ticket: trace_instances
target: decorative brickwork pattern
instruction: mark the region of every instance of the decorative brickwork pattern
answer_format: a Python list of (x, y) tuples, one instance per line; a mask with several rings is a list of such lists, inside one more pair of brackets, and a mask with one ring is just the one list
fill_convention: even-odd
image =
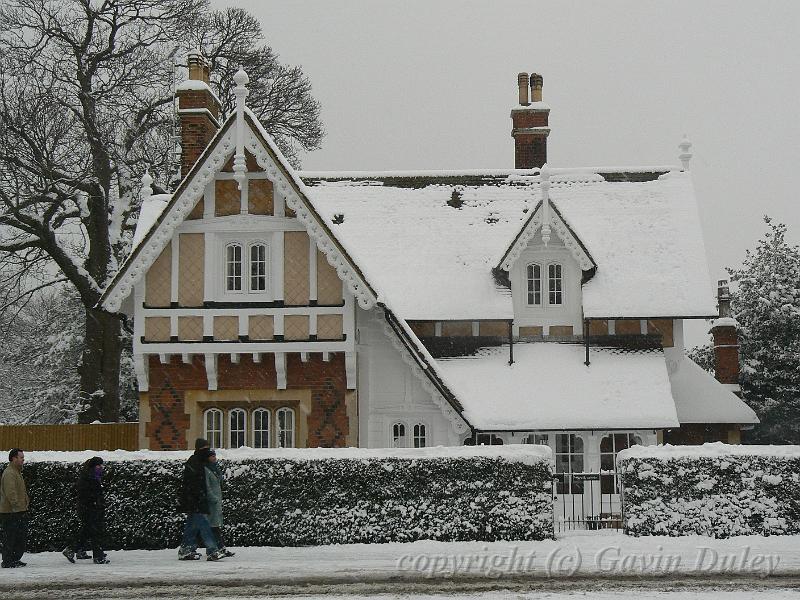
[(173, 356), (168, 364), (161, 364), (157, 356), (151, 356), (149, 360), (150, 384), (149, 398), (150, 406), (150, 422), (145, 424), (145, 431), (150, 441), (150, 448), (154, 450), (187, 450), (186, 432), (189, 427), (189, 417), (185, 412), (185, 391), (192, 389), (206, 389), (207, 385), (203, 356), (193, 356), (191, 364), (184, 364), (179, 356)]
[(284, 237), (284, 302), (288, 305), (308, 305), (309, 301), (309, 240), (307, 232), (285, 232)]
[(609, 335), (608, 320), (591, 320), (589, 327), (589, 335), (593, 336), (602, 335)]
[(274, 215), (273, 190), (273, 186), (272, 182), (266, 179), (255, 179), (248, 182), (249, 189), (248, 198), (248, 211), (251, 214), (266, 215)]
[(671, 319), (648, 320), (648, 333), (656, 333), (662, 335), (662, 347), (674, 347), (673, 322)]
[(217, 180), (215, 183), (215, 216), (222, 216), (237, 215), (241, 213), (241, 197), (237, 182), (233, 180)]
[(272, 316), (268, 315), (255, 315), (249, 317), (248, 334), (250, 340), (269, 340), (274, 338), (274, 320)]
[(442, 324), (442, 336), (449, 337), (463, 337), (472, 336), (472, 323), (469, 321), (444, 321)]
[(178, 317), (178, 336), (180, 341), (200, 341), (203, 337), (203, 317), (182, 317)]
[(178, 299), (180, 306), (186, 306), (191, 307), (202, 306), (204, 298), (204, 257), (205, 245), (204, 234), (200, 233), (179, 234), (179, 282)]
[(317, 318), (317, 337), (321, 340), (327, 340), (342, 339), (343, 335), (343, 316), (338, 314), (336, 315), (319, 315)]
[(307, 340), (309, 337), (309, 317), (306, 315), (288, 315), (284, 317), (284, 339), (289, 340)]
[(507, 323), (503, 322), (480, 322), (479, 327), (479, 336), (509, 337), (509, 328)]
[(543, 336), (543, 326), (523, 326), (519, 328), (519, 335), (522, 337)]
[(214, 319), (213, 335), (215, 341), (234, 341), (238, 339), (238, 328), (239, 318), (235, 316), (215, 316)]
[(170, 317), (145, 317), (145, 340), (154, 342), (161, 341), (170, 341)]
[(342, 353), (333, 354), (328, 362), (323, 361), (320, 353), (309, 354), (308, 362), (302, 363), (299, 354), (287, 354), (287, 389), (312, 389), (312, 409), (308, 417), (308, 447), (344, 447), (349, 433), (349, 421), (345, 404), (346, 384), (346, 375), (344, 357)]
[(408, 323), (413, 332), (419, 337), (433, 337), (435, 334), (435, 323), (431, 322), (409, 321)]
[(170, 306), (171, 296), (171, 245), (168, 244), (147, 272), (145, 288), (145, 302), (147, 306), (156, 307), (166, 307)]
[(338, 276), (335, 269), (328, 261), (323, 253), (317, 250), (317, 300), (320, 305), (337, 305), (343, 302), (342, 281)]

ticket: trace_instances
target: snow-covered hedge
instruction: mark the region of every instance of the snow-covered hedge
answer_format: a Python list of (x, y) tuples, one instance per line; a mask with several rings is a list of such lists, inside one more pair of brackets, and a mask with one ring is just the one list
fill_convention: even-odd
[[(226, 541), (230, 546), (251, 545), (291, 546), (348, 543), (371, 543), (420, 540), (532, 540), (552, 538), (551, 477), (548, 449), (536, 446), (437, 448), (410, 450), (312, 449), (308, 450), (240, 450), (219, 451), (219, 461), (225, 473), (224, 504)], [(115, 452), (91, 453), (28, 452), (24, 474), (31, 495), (30, 548), (37, 551), (63, 549), (75, 524), (73, 489), (79, 464), (96, 453), (106, 460), (107, 527), (109, 548), (152, 549), (178, 546), (184, 516), (177, 512), (177, 494), (186, 452)]]
[(716, 443), (699, 446), (682, 446), (634, 447), (619, 454), (618, 463), (623, 485), (624, 519), (625, 532), (632, 535), (662, 535), (677, 536), (698, 534), (721, 538), (739, 535), (780, 535), (800, 533), (800, 446), (736, 446)]

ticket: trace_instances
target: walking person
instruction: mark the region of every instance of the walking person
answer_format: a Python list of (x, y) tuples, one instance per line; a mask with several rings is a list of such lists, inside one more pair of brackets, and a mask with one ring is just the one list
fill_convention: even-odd
[(105, 535), (105, 505), (102, 479), (104, 468), (102, 458), (96, 456), (87, 460), (82, 466), (76, 487), (77, 493), (77, 511), (80, 524), (78, 532), (72, 543), (61, 552), (71, 563), (75, 562), (76, 554), (85, 553), (85, 548), (91, 547), (93, 562), (97, 564), (109, 564), (110, 562), (102, 547), (103, 539)]
[(225, 556), (219, 549), (208, 519), (209, 509), (205, 467), (212, 452), (206, 439), (198, 438), (195, 443), (195, 450), (192, 456), (185, 462), (181, 486), (179, 503), (181, 512), (187, 513), (184, 529), (182, 543), (178, 552), (178, 560), (197, 560), (201, 558), (200, 554), (196, 552), (197, 546), (196, 540), (199, 534), (206, 548), (207, 560), (212, 561), (218, 561)]
[(24, 480), (22, 476), (22, 471), (25, 458), (22, 449), (16, 448), (9, 451), (9, 463), (3, 471), (0, 481), (0, 520), (2, 524), (3, 535), (2, 544), (2, 568), (17, 568), (27, 566), (21, 559), (26, 549), (28, 525), (29, 498)]
[(209, 511), (208, 518), (217, 546), (224, 557), (230, 557), (236, 554), (227, 549), (222, 534), (223, 517), (222, 504), (222, 473), (217, 460), (216, 452), (212, 449), (207, 463), (205, 467), (206, 471), (206, 484), (208, 499)]

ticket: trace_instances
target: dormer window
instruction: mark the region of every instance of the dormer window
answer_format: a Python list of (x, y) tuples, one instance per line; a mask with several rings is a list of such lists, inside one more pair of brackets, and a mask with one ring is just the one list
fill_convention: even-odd
[(563, 271), (561, 263), (550, 263), (548, 266), (548, 290), (549, 296), (548, 300), (550, 305), (563, 305), (564, 301), (563, 294), (563, 280), (562, 275)]
[(542, 304), (542, 291), (541, 268), (539, 264), (534, 263), (527, 266), (527, 304), (537, 306)]

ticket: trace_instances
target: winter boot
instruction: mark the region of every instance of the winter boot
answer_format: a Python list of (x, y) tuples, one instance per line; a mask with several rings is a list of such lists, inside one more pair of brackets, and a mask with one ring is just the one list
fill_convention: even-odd
[(214, 552), (210, 553), (207, 557), (207, 561), (218, 561), (225, 557), (225, 555), (222, 550), (219, 550), (219, 549)]
[(110, 561), (106, 555), (103, 555), (103, 556), (96, 558), (93, 559), (93, 563), (96, 564), (110, 564), (111, 561)]
[(75, 553), (70, 547), (66, 547), (62, 552), (63, 556), (71, 563), (75, 564)]
[(91, 557), (86, 551), (82, 550), (80, 550), (75, 553), (75, 558), (81, 560), (90, 559)]
[(226, 548), (221, 548), (220, 550), (225, 558), (226, 557), (230, 557), (235, 556), (235, 552), (230, 551)]
[(186, 550), (182, 548), (179, 550), (178, 557), (179, 560), (197, 560), (201, 559), (201, 554), (198, 553), (192, 550)]

